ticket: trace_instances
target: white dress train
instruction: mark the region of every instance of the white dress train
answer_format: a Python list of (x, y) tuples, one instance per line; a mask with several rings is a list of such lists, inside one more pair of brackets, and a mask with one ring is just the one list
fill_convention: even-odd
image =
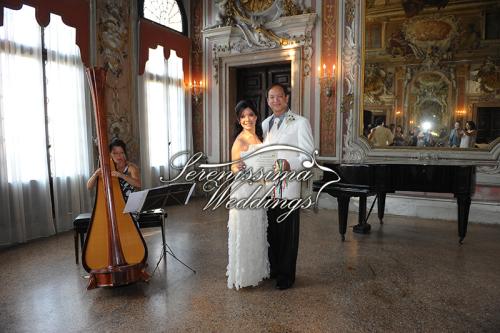
[[(226, 276), (228, 277), (227, 284), (230, 289), (234, 288), (237, 290), (244, 287), (251, 286), (257, 286), (259, 282), (268, 277), (270, 269), (268, 258), (267, 226), (268, 226), (266, 210), (262, 208), (254, 209), (239, 209), (233, 208), (229, 210), (228, 229), (228, 251), (229, 257)], [(260, 184), (253, 184), (243, 183), (231, 196), (231, 198), (241, 199), (249, 197)], [(243, 157), (256, 149), (260, 145), (251, 145), (248, 151), (241, 154)], [(248, 168), (251, 166), (251, 158), (244, 161)], [(261, 196), (264, 190), (258, 192)]]

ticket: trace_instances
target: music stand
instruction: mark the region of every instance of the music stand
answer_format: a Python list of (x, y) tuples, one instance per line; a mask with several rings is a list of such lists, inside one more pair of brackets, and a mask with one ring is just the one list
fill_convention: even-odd
[[(133, 213), (149, 212), (153, 211), (157, 212), (161, 212), (162, 225), (165, 226), (165, 208), (169, 206), (178, 205), (186, 205), (188, 202), (194, 190), (196, 183), (175, 183), (150, 189), (131, 193), (127, 201), (124, 211), (124, 213)], [(174, 253), (166, 241), (165, 242), (162, 253), (152, 274), (153, 275), (167, 252), (176, 260), (196, 274), (196, 271), (179, 259)]]

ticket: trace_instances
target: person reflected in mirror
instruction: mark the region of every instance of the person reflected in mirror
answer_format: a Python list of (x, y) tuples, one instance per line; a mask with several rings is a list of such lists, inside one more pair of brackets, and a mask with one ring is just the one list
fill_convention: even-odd
[(389, 127), (390, 130), (393, 135), (395, 134), (395, 130), (396, 126), (395, 124), (390, 124)]
[(467, 121), (465, 125), (465, 129), (462, 131), (463, 135), (461, 136), (460, 147), (461, 148), (474, 148), (476, 143), (477, 131), (475, 123), (472, 121)]
[(450, 134), (448, 142), (449, 146), (453, 148), (456, 148), (460, 146), (462, 133), (461, 124), (459, 121), (456, 121), (454, 125), (454, 127), (450, 132)]
[(403, 128), (399, 125), (395, 127), (395, 131), (394, 135), (393, 144), (395, 146), (404, 146), (406, 145), (406, 141), (403, 132)]
[[(111, 172), (111, 176), (118, 178), (120, 186), (125, 202), (128, 200), (129, 194), (141, 188), (140, 172), (138, 166), (133, 163), (128, 161), (127, 158), (126, 145), (124, 141), (114, 138), (109, 146), (110, 155), (115, 165), (116, 170)], [(101, 172), (101, 168), (98, 168), (89, 179), (87, 183), (87, 188), (90, 190), (95, 187), (98, 179), (102, 174)]]
[(420, 128), (418, 127), (413, 127), (413, 129), (409, 132), (409, 136), (408, 145), (411, 146), (417, 146), (418, 140), (418, 136), (420, 132)]
[(432, 132), (429, 130), (431, 129), (426, 129), (418, 134), (417, 147), (431, 147), (435, 145), (435, 141)]
[(372, 129), (367, 139), (376, 147), (386, 147), (392, 144), (394, 137), (390, 129), (384, 126), (384, 122), (382, 118), (378, 118), (376, 122), (376, 127)]
[(446, 128), (441, 128), (440, 132), (439, 133), (438, 139), (436, 141), (436, 146), (439, 147), (445, 147), (447, 143), (447, 132)]
[(372, 124), (368, 124), (363, 130), (363, 137), (364, 135), (367, 139), (373, 127), (373, 125)]

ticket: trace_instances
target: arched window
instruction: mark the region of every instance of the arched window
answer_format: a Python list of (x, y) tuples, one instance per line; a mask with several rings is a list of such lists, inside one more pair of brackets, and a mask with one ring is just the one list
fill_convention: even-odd
[[(141, 168), (144, 180), (143, 185), (153, 187), (161, 185), (159, 181), (161, 176), (169, 179), (178, 174), (178, 170), (173, 170), (169, 163), (175, 154), (188, 150), (189, 145), (188, 132), (188, 123), (186, 110), (183, 65), (183, 59), (178, 57), (176, 52), (171, 49), (169, 59), (165, 59), (163, 46), (159, 46), (155, 49), (149, 49), (149, 55), (144, 74), (140, 78), (140, 85), (141, 130)], [(187, 161), (180, 158), (174, 160), (174, 165), (181, 165)]]
[(139, 7), (142, 9), (142, 17), (177, 31), (187, 36), (187, 21), (185, 11), (181, 1), (175, 0), (142, 0), (143, 5)]

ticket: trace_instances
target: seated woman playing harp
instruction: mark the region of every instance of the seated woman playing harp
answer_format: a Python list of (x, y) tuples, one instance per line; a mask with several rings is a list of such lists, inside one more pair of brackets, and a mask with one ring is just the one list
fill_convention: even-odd
[[(129, 194), (141, 188), (140, 172), (138, 166), (127, 160), (126, 145), (121, 139), (113, 139), (109, 146), (110, 155), (116, 167), (116, 171), (112, 171), (111, 176), (118, 178), (120, 186), (125, 202), (128, 200)], [(89, 190), (95, 187), (98, 178), (101, 174), (101, 168), (98, 168), (89, 179), (87, 183), (87, 187)]]

